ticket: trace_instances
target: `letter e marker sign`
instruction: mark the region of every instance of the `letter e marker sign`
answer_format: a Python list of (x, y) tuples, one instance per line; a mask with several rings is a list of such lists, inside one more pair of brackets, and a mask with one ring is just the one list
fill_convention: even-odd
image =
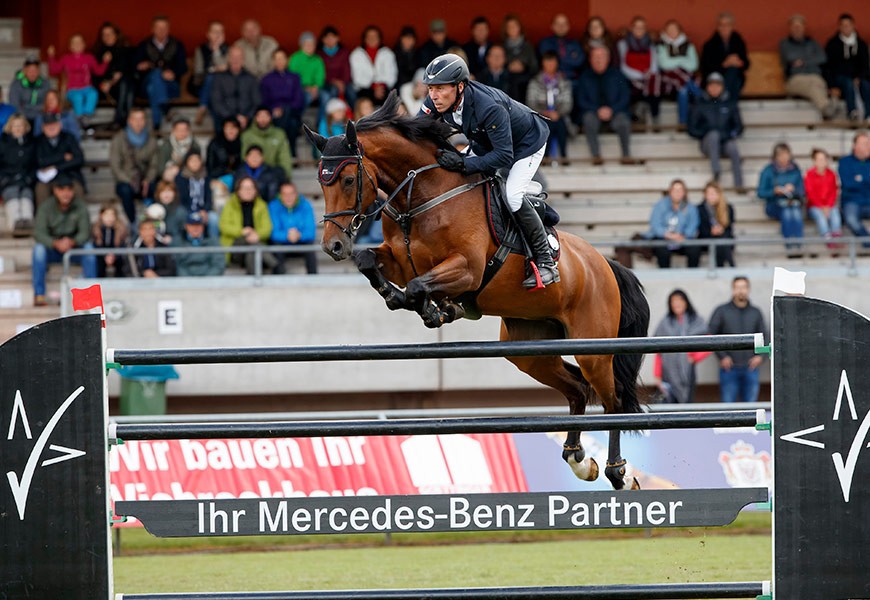
[(180, 334), (183, 332), (182, 307), (182, 302), (179, 300), (158, 301), (158, 333), (162, 335), (173, 334)]

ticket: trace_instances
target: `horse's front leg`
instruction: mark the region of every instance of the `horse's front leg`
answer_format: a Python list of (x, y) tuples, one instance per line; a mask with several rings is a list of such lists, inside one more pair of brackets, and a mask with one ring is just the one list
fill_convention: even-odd
[[(455, 298), (467, 291), (474, 288), (475, 278), (469, 267), (467, 258), (460, 254), (453, 254), (429, 271), (409, 281), (405, 290), (406, 299), (422, 317), (426, 327), (434, 328), (462, 317), (464, 312), (461, 306), (448, 299)], [(437, 305), (431, 301), (433, 296), (441, 299)]]
[(359, 270), (369, 281), (371, 285), (384, 299), (388, 308), (392, 310), (402, 309), (415, 310), (415, 308), (407, 299), (405, 292), (392, 282), (402, 280), (401, 270), (392, 255), (390, 248), (385, 244), (377, 248), (355, 251), (353, 255), (354, 262)]

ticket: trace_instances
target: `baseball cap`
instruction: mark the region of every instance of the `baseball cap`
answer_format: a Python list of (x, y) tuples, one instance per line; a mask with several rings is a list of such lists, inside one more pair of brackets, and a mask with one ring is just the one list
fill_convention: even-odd
[(446, 32), (446, 24), (445, 20), (440, 18), (435, 18), (430, 23), (430, 32)]
[(69, 187), (73, 187), (73, 182), (71, 178), (68, 174), (61, 172), (51, 181), (51, 186), (61, 188)]
[(204, 225), (204, 220), (200, 212), (190, 212), (187, 216), (186, 220), (186, 224), (191, 225)]
[(24, 62), (24, 66), (36, 65), (40, 65), (41, 64), (39, 59), (36, 55), (30, 54), (28, 55), (27, 55)]
[(706, 79), (706, 83), (717, 82), (722, 83), (724, 82), (724, 78), (721, 74), (717, 72), (713, 72), (708, 75)]

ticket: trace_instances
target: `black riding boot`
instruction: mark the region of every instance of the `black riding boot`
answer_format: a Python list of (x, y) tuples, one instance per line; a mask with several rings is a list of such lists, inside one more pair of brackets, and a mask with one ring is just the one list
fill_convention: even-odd
[[(544, 286), (560, 281), (557, 265), (553, 259), (550, 246), (544, 226), (538, 213), (525, 196), (520, 208), (513, 213), (522, 231), (523, 235), (531, 247), (534, 262), (540, 277), (540, 283)], [(538, 288), (538, 279), (533, 269), (532, 274), (523, 281), (523, 286), (527, 288)]]

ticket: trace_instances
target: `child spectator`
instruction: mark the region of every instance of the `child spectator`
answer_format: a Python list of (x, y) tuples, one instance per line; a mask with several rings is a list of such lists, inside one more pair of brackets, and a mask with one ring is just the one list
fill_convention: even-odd
[(679, 124), (685, 125), (688, 120), (689, 100), (691, 95), (697, 97), (701, 92), (695, 81), (695, 73), (698, 69), (698, 56), (694, 44), (688, 39), (681, 26), (676, 20), (669, 20), (660, 34), (659, 44), (657, 48), (657, 59), (662, 82), (662, 96), (677, 96)]
[(523, 26), (518, 16), (514, 14), (507, 14), (504, 19), (502, 27), (502, 39), (507, 61), (507, 70), (512, 76), (512, 89), (508, 92), (512, 98), (521, 102), (525, 100), (529, 81), (538, 72), (539, 67), (534, 48), (525, 38)]
[(39, 59), (35, 56), (28, 55), (21, 70), (17, 72), (9, 90), (9, 103), (26, 116), (32, 125), (38, 115), (42, 112), (46, 94), (52, 87), (51, 82), (41, 76)]
[(66, 174), (70, 178), (77, 197), (83, 199), (85, 190), (84, 183), (84, 178), (81, 170), (84, 163), (84, 158), (80, 145), (72, 134), (63, 131), (59, 115), (50, 113), (43, 116), (43, 132), (36, 140), (37, 177), (38, 181), (35, 190), (37, 206), (51, 194), (51, 181), (60, 174)]
[(33, 202), (33, 187), (35, 183), (36, 157), (35, 144), (30, 133), (30, 124), (22, 114), (16, 113), (8, 119), (0, 136), (0, 191), (6, 211), (6, 222), (12, 229), (13, 237), (24, 237), (30, 234), (33, 226), (34, 207)]
[(133, 50), (117, 25), (107, 21), (101, 25), (98, 38), (91, 53), (100, 61), (108, 52), (111, 59), (105, 72), (101, 75), (93, 78), (94, 83), (99, 90), (115, 107), (115, 111), (112, 128), (117, 129), (124, 127), (134, 100), (133, 66)]
[(363, 32), (360, 46), (351, 52), (349, 59), (353, 83), (356, 95), (367, 97), (378, 103), (382, 103), (386, 96), (388, 91), (395, 86), (398, 75), (398, 69), (394, 53), (382, 43), (383, 36), (381, 30), (375, 26), (368, 26)]
[(222, 253), (205, 253), (183, 252), (187, 248), (211, 247), (217, 247), (218, 239), (205, 236), (205, 221), (200, 212), (191, 212), (186, 217), (183, 234), (179, 236), (174, 245), (183, 251), (175, 256), (177, 277), (221, 276), (224, 272), (226, 260)]
[(262, 148), (257, 145), (252, 145), (245, 151), (245, 160), (235, 174), (234, 179), (234, 185), (238, 189), (238, 183), (243, 177), (254, 181), (262, 198), (272, 198), (276, 197), (281, 183), (287, 180), (281, 168), (268, 165), (264, 161), (264, 154)]
[(842, 225), (840, 212), (837, 206), (838, 186), (836, 175), (829, 167), (830, 157), (826, 151), (817, 148), (812, 151), (813, 168), (808, 169), (804, 177), (804, 185), (807, 202), (807, 212), (815, 223), (820, 235), (829, 240), (828, 247), (834, 250), (838, 245), (833, 238), (840, 238)]
[(718, 182), (721, 174), (720, 158), (723, 153), (730, 158), (734, 184), (739, 194), (745, 194), (740, 153), (737, 144), (737, 137), (743, 133), (743, 125), (738, 106), (725, 89), (723, 76), (718, 73), (713, 73), (707, 77), (705, 91), (690, 109), (689, 113), (688, 132), (690, 136), (699, 140), (701, 150), (710, 160), (714, 180)]
[(271, 110), (274, 123), (286, 133), (291, 153), (296, 158), (296, 141), (298, 137), (302, 119), (302, 113), (306, 105), (305, 93), (299, 76), (294, 72), (288, 70), (288, 57), (286, 52), (282, 47), (273, 53), (273, 69), (260, 80), (261, 103)]
[(109, 152), (109, 161), (115, 184), (115, 193), (121, 200), (128, 222), (135, 223), (136, 215), (136, 200), (150, 197), (151, 182), (157, 177), (157, 153), (158, 147), (156, 138), (148, 131), (144, 109), (134, 108), (129, 113), (126, 129), (116, 133), (112, 139)]
[(47, 52), (49, 59), (49, 71), (52, 76), (66, 75), (66, 96), (72, 104), (74, 113), (78, 117), (88, 117), (93, 115), (95, 111), (98, 97), (97, 91), (92, 84), (92, 75), (102, 76), (105, 72), (112, 58), (111, 53), (107, 52), (100, 58), (102, 62), (98, 63), (94, 56), (86, 52), (86, 43), (84, 37), (79, 34), (74, 34), (69, 41), (69, 53), (64, 55), (59, 59), (55, 58), (56, 52), (53, 45), (48, 47)]
[(140, 43), (136, 52), (136, 70), (139, 74), (142, 94), (149, 99), (153, 129), (158, 130), (171, 99), (180, 97), (180, 80), (188, 70), (185, 48), (181, 41), (170, 35), (169, 19), (164, 16), (157, 16), (152, 19), (152, 36)]
[(33, 125), (33, 132), (36, 137), (42, 133), (43, 115), (50, 113), (58, 115), (61, 122), (61, 130), (73, 135), (78, 142), (81, 142), (82, 131), (79, 123), (75, 115), (69, 111), (63, 108), (59, 92), (50, 89), (45, 96), (44, 110), (36, 118)]
[(180, 173), (176, 176), (175, 181), (176, 188), (181, 205), (188, 214), (196, 212), (200, 214), (207, 225), (207, 232), (209, 237), (215, 239), (219, 236), (218, 221), (218, 215), (213, 209), (211, 193), (211, 181), (207, 174), (200, 152), (192, 149), (186, 156)]
[(670, 242), (665, 246), (658, 246), (653, 248), (660, 268), (670, 268), (671, 254), (684, 254), (688, 260), (688, 268), (695, 268), (699, 266), (701, 247), (693, 245), (684, 246), (681, 242), (697, 238), (699, 226), (699, 218), (697, 208), (689, 204), (686, 185), (681, 179), (675, 179), (669, 186), (668, 194), (663, 197), (654, 205), (650, 219), (650, 228), (646, 238), (657, 240), (666, 240)]
[[(119, 217), (116, 206), (112, 202), (101, 205), (98, 220), (93, 224), (92, 233), (93, 244), (95, 248), (121, 248), (127, 246), (128, 228)], [(102, 278), (109, 276), (114, 277), (120, 277), (124, 275), (122, 267), (122, 257), (112, 254), (96, 256), (97, 277)]]
[[(766, 201), (765, 211), (768, 217), (780, 221), (782, 234), (785, 239), (799, 238), (803, 237), (803, 214), (802, 207), (805, 197), (804, 187), (800, 169), (793, 160), (790, 148), (786, 143), (777, 143), (774, 148), (772, 160), (761, 172), (757, 191), (758, 197)], [(799, 248), (798, 244), (787, 244), (786, 248), (795, 249)]]
[(661, 84), (656, 49), (647, 29), (646, 20), (642, 17), (636, 17), (632, 20), (630, 29), (617, 45), (622, 73), (629, 81), (636, 97), (648, 106), (653, 127), (656, 131), (659, 126)]
[[(285, 246), (313, 244), (315, 239), (316, 228), (313, 210), (309, 201), (299, 194), (294, 184), (287, 182), (281, 185), (278, 197), (269, 202), (269, 212), (273, 227), (270, 240), (273, 245)], [(307, 274), (317, 274), (317, 253), (312, 250), (302, 252), (276, 253), (276, 265), (273, 270), (274, 274), (286, 274), (286, 258), (291, 257), (304, 257)]]
[[(133, 277), (152, 278), (175, 276), (175, 267), (173, 255), (165, 253), (147, 253), (143, 254), (128, 255), (127, 267), (129, 275)], [(167, 244), (159, 238), (157, 228), (154, 222), (149, 219), (141, 219), (138, 228), (138, 236), (131, 247), (136, 248), (143, 248), (147, 249), (166, 248)]]
[(181, 205), (174, 182), (159, 181), (155, 189), (154, 198), (155, 202), (147, 208), (162, 207), (162, 215), (158, 218), (148, 217), (156, 224), (158, 237), (167, 244), (170, 244), (180, 236), (188, 211)]
[(257, 146), (261, 149), (266, 164), (281, 169), (284, 177), (292, 180), (292, 158), (286, 132), (272, 124), (272, 113), (268, 107), (262, 105), (256, 108), (253, 124), (241, 134), (242, 152), (246, 154), (250, 147)]
[(330, 98), (338, 97), (344, 99), (347, 103), (352, 105), (355, 100), (355, 95), (353, 86), (349, 59), (350, 51), (341, 43), (339, 32), (332, 25), (326, 25), (320, 35), (320, 44), (318, 52), (324, 62), (326, 76), (324, 85), (321, 89), (320, 107), (318, 114), (318, 124), (323, 118), (326, 104)]
[(188, 152), (192, 150), (200, 151), (200, 146), (192, 136), (190, 122), (186, 117), (176, 117), (173, 121), (170, 135), (162, 140), (159, 145), (156, 157), (156, 171), (159, 177), (167, 181), (173, 181), (179, 170)]
[(227, 59), (229, 48), (225, 40), (225, 32), (224, 25), (219, 21), (210, 21), (208, 28), (205, 42), (196, 48), (194, 56), (194, 68), (193, 73), (188, 83), (188, 91), (200, 101), (194, 121), (197, 125), (201, 125), (209, 108), (214, 74), (227, 70)]
[[(710, 354), (702, 352), (692, 352), (690, 353), (678, 353), (658, 354), (655, 358), (654, 371), (658, 371), (659, 387), (662, 394), (664, 403), (693, 403), (696, 383), (695, 365)], [(655, 330), (654, 336), (695, 336), (707, 334), (707, 327), (703, 318), (697, 313), (685, 292), (679, 288), (669, 293), (667, 313)]]
[(326, 115), (324, 120), (319, 124), (319, 133), (325, 137), (330, 137), (338, 135), (344, 135), (348, 119), (348, 106), (344, 101), (338, 98), (331, 98), (326, 107)]
[[(259, 193), (256, 181), (252, 177), (245, 176), (238, 178), (236, 191), (229, 199), (220, 216), (220, 230), (221, 244), (225, 247), (259, 245), (267, 243), (271, 235), (273, 227), (270, 217), (268, 206)], [(248, 274), (255, 273), (255, 256), (252, 252), (245, 254), (232, 254), (230, 259), (232, 263), (245, 267)], [(275, 267), (277, 263), (273, 255), (264, 252), (263, 258), (265, 266), (271, 269)]]
[[(734, 209), (728, 202), (720, 185), (714, 181), (707, 183), (703, 191), (704, 197), (702, 203), (698, 205), (699, 223), (699, 239), (733, 239)], [(716, 245), (715, 250), (715, 259), (717, 267), (730, 266), (734, 268), (733, 245)]]
[(531, 80), (528, 87), (527, 105), (548, 119), (547, 124), (550, 130), (549, 154), (552, 158), (558, 156), (565, 160), (567, 156), (568, 120), (573, 107), (573, 100), (571, 90), (571, 85), (565, 78), (559, 68), (559, 56), (554, 52), (546, 52), (542, 57), (541, 61), (542, 71)]

